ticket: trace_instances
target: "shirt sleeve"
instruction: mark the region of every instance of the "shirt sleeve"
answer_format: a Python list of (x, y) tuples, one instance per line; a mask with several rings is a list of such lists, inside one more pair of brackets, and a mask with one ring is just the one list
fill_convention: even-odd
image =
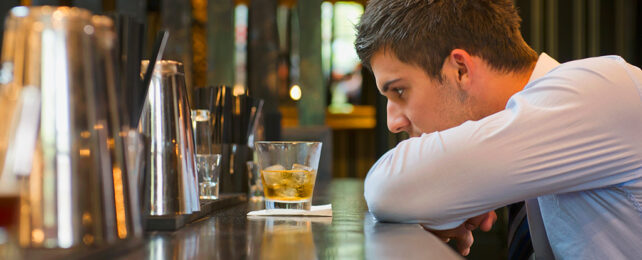
[(444, 131), (427, 134), (401, 142), (377, 161), (366, 177), (364, 193), (369, 209), (379, 221), (418, 223), (437, 230), (454, 228), (470, 218), (511, 203), (548, 194), (556, 194), (605, 187), (640, 178), (642, 163), (642, 107), (638, 90), (641, 74), (638, 68), (627, 70), (623, 61), (609, 60), (599, 64), (574, 64), (558, 67), (545, 76), (528, 84), (524, 90), (511, 97), (505, 109), (478, 121), (469, 121), (459, 126)]

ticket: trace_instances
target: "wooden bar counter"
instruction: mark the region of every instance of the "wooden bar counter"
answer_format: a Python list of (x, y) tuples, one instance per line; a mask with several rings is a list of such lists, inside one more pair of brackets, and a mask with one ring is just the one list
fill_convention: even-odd
[(120, 244), (101, 248), (92, 248), (28, 250), (19, 258), (28, 259), (144, 259), (162, 260), (175, 259), (347, 259), (463, 259), (457, 253), (433, 235), (415, 224), (377, 223), (368, 211), (363, 196), (363, 179), (335, 179), (329, 182), (316, 184), (313, 205), (332, 204), (333, 217), (316, 217), (270, 216), (248, 217), (247, 212), (264, 208), (264, 202), (244, 202), (227, 208), (219, 209), (214, 213), (175, 231), (166, 231), (146, 232), (144, 239), (133, 241), (124, 241)]
[(249, 211), (262, 208), (262, 203), (244, 203), (219, 211), (213, 215), (174, 232), (160, 232), (148, 233), (142, 246), (131, 249), (116, 258), (121, 259), (461, 259), (459, 255), (430, 233), (425, 231), (418, 225), (377, 223), (368, 212), (363, 196), (363, 181), (354, 179), (336, 179), (328, 183), (316, 185), (313, 205), (332, 203), (334, 217), (246, 217)]

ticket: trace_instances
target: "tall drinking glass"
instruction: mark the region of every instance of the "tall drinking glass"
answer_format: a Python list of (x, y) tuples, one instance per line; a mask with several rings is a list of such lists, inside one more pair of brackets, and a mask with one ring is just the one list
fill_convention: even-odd
[(299, 209), (310, 210), (322, 144), (319, 142), (301, 142), (291, 141), (269, 142), (262, 141), (254, 143), (257, 154), (259, 167), (262, 178), (266, 205), (266, 209)]
[(217, 199), (219, 191), (219, 176), (220, 154), (212, 154), (212, 145), (211, 138), (212, 134), (211, 127), (211, 119), (209, 110), (201, 109), (195, 109), (191, 111), (192, 126), (194, 133), (196, 156), (196, 163), (199, 182), (199, 199)]
[(191, 111), (192, 127), (193, 128), (196, 154), (211, 154), (212, 149), (211, 148), (212, 144), (211, 139), (212, 134), (211, 123), (210, 111), (205, 109), (195, 109)]

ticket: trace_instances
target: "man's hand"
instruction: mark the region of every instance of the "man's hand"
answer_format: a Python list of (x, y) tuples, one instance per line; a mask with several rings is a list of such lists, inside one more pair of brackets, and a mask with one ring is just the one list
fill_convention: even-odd
[(453, 239), (455, 240), (459, 253), (466, 257), (470, 252), (470, 247), (472, 246), (474, 239), (472, 233), (472, 231), (479, 227), (483, 231), (489, 231), (492, 227), (498, 217), (493, 210), (489, 212), (469, 219), (461, 225), (453, 229), (445, 230), (434, 230), (421, 226), (438, 237), (446, 243)]

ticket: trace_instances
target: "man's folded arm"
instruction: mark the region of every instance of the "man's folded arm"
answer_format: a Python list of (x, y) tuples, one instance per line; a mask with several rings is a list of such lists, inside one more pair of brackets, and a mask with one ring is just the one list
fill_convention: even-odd
[[(412, 197), (414, 192), (420, 192), (416, 193), (421, 197), (428, 197), (430, 192), (424, 190), (404, 190), (403, 183), (391, 179), (386, 174), (390, 166), (394, 149), (388, 152), (379, 159), (371, 169), (366, 178), (364, 195), (370, 211), (379, 221), (390, 222), (421, 223), (426, 223), (426, 220), (421, 221), (424, 215), (417, 214), (426, 214), (423, 209), (414, 209), (403, 206), (408, 197)], [(451, 221), (453, 222), (444, 223), (438, 226), (425, 225), (426, 227), (440, 230), (453, 228), (458, 226), (464, 221)], [(431, 216), (430, 212), (428, 212), (427, 216)], [(405, 187), (407, 189), (411, 189), (411, 187)], [(431, 208), (436, 208), (439, 206), (435, 206)]]
[[(495, 208), (492, 206), (472, 206), (477, 203), (473, 189), (478, 188), (478, 183), (474, 179), (464, 180), (454, 175), (465, 175), (470, 164), (465, 162), (457, 162), (458, 155), (444, 151), (438, 132), (406, 141), (382, 156), (371, 169), (366, 179), (364, 194), (370, 210), (377, 220), (386, 222), (419, 223), (430, 229), (439, 230), (451, 229), (460, 225), (469, 218), (485, 213)], [(473, 207), (457, 209), (462, 199), (457, 197), (469, 197), (469, 204)], [(421, 159), (423, 155), (427, 155), (425, 159)], [(453, 167), (458, 164), (461, 168)]]
[[(383, 156), (371, 169), (365, 181), (364, 196), (373, 215), (380, 221), (419, 223), (433, 229), (447, 229), (455, 227), (470, 218), (511, 203), (548, 194), (556, 194), (605, 187), (641, 178), (642, 136), (634, 133), (642, 132), (642, 124), (623, 124), (623, 122), (636, 122), (642, 115), (642, 108), (637, 90), (629, 85), (617, 85), (611, 88), (597, 87), (605, 82), (595, 74), (581, 73), (588, 83), (582, 88), (569, 88), (564, 78), (553, 75), (546, 81), (539, 82), (539, 87), (527, 90), (512, 97), (506, 109), (477, 121), (469, 121), (457, 127), (412, 138), (402, 142)], [(558, 71), (561, 76), (579, 71)], [(585, 104), (603, 103), (596, 109)], [(555, 97), (555, 99), (545, 99), (539, 97)]]

